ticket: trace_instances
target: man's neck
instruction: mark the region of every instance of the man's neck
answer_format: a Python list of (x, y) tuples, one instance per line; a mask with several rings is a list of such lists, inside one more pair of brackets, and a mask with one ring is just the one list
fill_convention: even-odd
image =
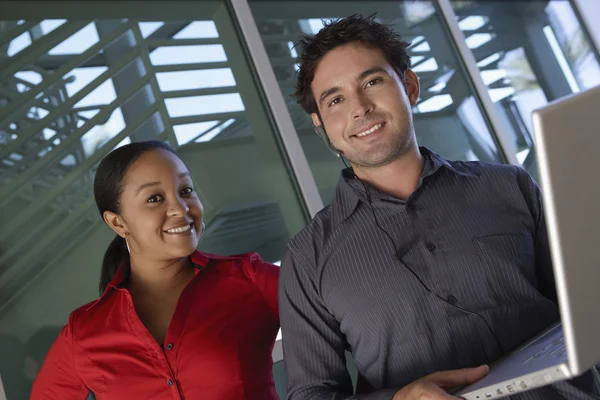
[(406, 200), (416, 189), (423, 170), (424, 162), (423, 157), (416, 145), (411, 150), (387, 165), (371, 169), (358, 167), (353, 165), (354, 172), (359, 179), (365, 183), (384, 193), (389, 194), (399, 199)]
[(166, 261), (147, 260), (141, 256), (132, 255), (131, 260), (131, 271), (128, 284), (128, 288), (132, 293), (163, 293), (181, 289), (187, 284), (194, 275), (193, 269), (193, 265), (189, 257)]

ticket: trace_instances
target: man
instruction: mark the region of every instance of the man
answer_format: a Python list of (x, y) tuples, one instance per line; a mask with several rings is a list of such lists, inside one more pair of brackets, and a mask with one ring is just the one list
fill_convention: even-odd
[[(303, 37), (296, 96), (331, 149), (349, 161), (352, 167), (343, 171), (332, 204), (317, 214), (311, 223), (288, 244), (281, 268), (279, 296), (289, 399), (454, 399), (444, 390), (478, 380), (487, 373), (487, 365), (559, 319), (547, 238), (539, 188), (524, 170), (516, 167), (475, 162), (450, 162), (417, 145), (410, 108), (419, 98), (419, 80), (410, 67), (406, 43), (388, 27), (361, 16), (352, 16), (326, 25), (315, 37)], [(561, 383), (511, 397), (515, 399), (543, 400), (592, 398), (571, 383)], [(351, 350), (359, 376), (355, 396), (345, 364), (344, 350)]]

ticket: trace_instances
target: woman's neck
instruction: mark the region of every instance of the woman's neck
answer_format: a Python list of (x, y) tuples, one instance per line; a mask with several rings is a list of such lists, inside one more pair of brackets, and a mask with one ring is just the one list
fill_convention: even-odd
[(178, 259), (166, 261), (160, 261), (144, 259), (142, 256), (132, 255), (130, 259), (131, 269), (130, 275), (127, 286), (130, 292), (143, 293), (161, 293), (170, 292), (174, 290), (180, 290), (195, 276), (194, 267), (190, 257), (185, 257)]

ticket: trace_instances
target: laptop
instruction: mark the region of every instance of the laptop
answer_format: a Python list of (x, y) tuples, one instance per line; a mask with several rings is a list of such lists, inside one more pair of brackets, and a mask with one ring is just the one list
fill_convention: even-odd
[(496, 399), (578, 376), (600, 362), (600, 86), (559, 99), (533, 112), (533, 123), (536, 153), (559, 304), (561, 322), (553, 326), (490, 366), (489, 374), (482, 379), (453, 393), (453, 395), (469, 400)]

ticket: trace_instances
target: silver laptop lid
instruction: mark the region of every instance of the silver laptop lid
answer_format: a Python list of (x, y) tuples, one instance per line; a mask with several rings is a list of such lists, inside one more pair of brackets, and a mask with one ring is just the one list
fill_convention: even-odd
[(553, 102), (533, 113), (533, 121), (536, 150), (554, 269), (569, 365), (572, 374), (580, 374), (600, 361), (600, 123), (600, 86)]

